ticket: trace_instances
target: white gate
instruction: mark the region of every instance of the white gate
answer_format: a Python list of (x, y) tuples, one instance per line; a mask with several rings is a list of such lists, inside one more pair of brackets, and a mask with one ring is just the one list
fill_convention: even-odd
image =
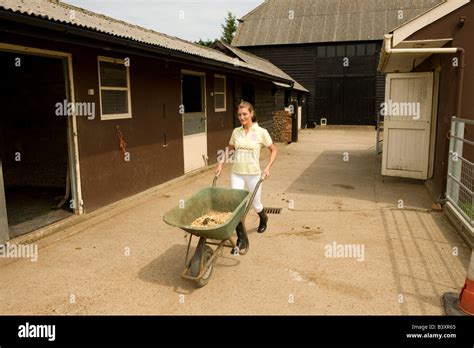
[(429, 72), (411, 73), (388, 74), (386, 80), (385, 104), (382, 109), (384, 113), (384, 134), (382, 164), (382, 175), (422, 179), (427, 179), (429, 170), (430, 140), (432, 116), (433, 81), (433, 73)]
[(474, 120), (459, 119), (453, 116), (451, 127), (450, 138), (450, 153), (448, 161), (448, 171), (446, 195), (448, 201), (455, 209), (466, 221), (470, 226), (474, 227), (474, 210), (473, 206), (474, 188), (474, 163), (463, 157), (464, 149), (464, 145), (473, 146), (474, 142), (464, 138), (464, 129), (465, 124), (469, 124), (474, 125)]

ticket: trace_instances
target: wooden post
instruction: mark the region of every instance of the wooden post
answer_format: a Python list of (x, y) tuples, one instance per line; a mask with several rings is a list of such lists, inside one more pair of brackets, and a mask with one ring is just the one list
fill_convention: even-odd
[(3, 178), (2, 162), (0, 158), (0, 244), (6, 243), (9, 239), (9, 230), (8, 225), (6, 205), (4, 185)]

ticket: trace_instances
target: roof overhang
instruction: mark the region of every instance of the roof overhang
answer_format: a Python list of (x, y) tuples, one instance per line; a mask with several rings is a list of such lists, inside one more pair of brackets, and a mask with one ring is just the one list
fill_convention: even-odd
[(281, 88), (287, 89), (291, 89), (293, 87), (289, 84), (282, 83), (274, 81), (273, 80), (273, 84), (278, 87)]
[(470, 2), (470, 0), (447, 0), (428, 11), (396, 28), (389, 34), (384, 35), (384, 37), (378, 70), (385, 73), (396, 72), (410, 72), (433, 54), (452, 54), (457, 52), (457, 48), (449, 47), (445, 46), (451, 42), (453, 38), (441, 38), (426, 40), (406, 40), (408, 38), (421, 29), (433, 23)]
[(293, 89), (304, 92), (309, 93), (309, 90), (305, 88), (305, 87), (295, 80), (295, 82), (293, 88)]
[(416, 32), (450, 13), (467, 4), (471, 1), (469, 0), (446, 0), (446, 2), (442, 3), (426, 12), (401, 25), (393, 30), (393, 46), (396, 47), (403, 41), (409, 37)]
[[(100, 15), (66, 4), (60, 4), (77, 9), (76, 20), (70, 20), (65, 9), (61, 9), (58, 13), (50, 14), (44, 14), (45, 9), (38, 7), (27, 8), (30, 4), (22, 6), (15, 4), (14, 10), (0, 3), (0, 31), (36, 38), (108, 50), (113, 50), (176, 62), (194, 64), (204, 64), (210, 67), (218, 67), (228, 72), (243, 75), (251, 75), (266, 81), (277, 81), (285, 83), (292, 83), (291, 77), (276, 75), (260, 70), (245, 62), (238, 64), (230, 57), (220, 52), (185, 41), (158, 33), (107, 17)], [(80, 23), (79, 14), (90, 20), (89, 16), (99, 16), (99, 23), (108, 22), (125, 27), (120, 35), (114, 32), (104, 24), (101, 28), (92, 27), (84, 18)], [(130, 32), (137, 29), (143, 37), (135, 38)], [(47, 4), (50, 11), (52, 5), (56, 11), (58, 5), (52, 2)], [(158, 35), (163, 42), (158, 44), (153, 37)]]
[(381, 55), (378, 70), (385, 73), (400, 72), (410, 72), (433, 54), (442, 53), (456, 53), (456, 48), (442, 48), (447, 44), (451, 42), (451, 38), (428, 40), (422, 40), (402, 41), (395, 48), (393, 45), (393, 35), (385, 35), (382, 47)]

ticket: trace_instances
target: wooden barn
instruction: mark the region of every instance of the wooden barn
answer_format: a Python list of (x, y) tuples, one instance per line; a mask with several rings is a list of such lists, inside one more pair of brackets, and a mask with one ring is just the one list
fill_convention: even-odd
[(86, 213), (215, 163), (219, 151), (227, 146), (231, 132), (236, 122), (236, 107), (242, 98), (254, 101), (262, 125), (271, 129), (272, 111), (285, 109), (283, 99), (277, 97), (296, 86), (298, 93), (305, 89), (280, 69), (264, 59), (204, 47), (56, 1), (40, 0), (0, 0), (0, 102), (1, 107), (0, 128), (0, 243), (72, 215)]
[(267, 59), (281, 68), (305, 86), (309, 91), (305, 123), (321, 123), (321, 119), (326, 119), (328, 124), (374, 125), (381, 105), (384, 100), (385, 76), (377, 71), (378, 60), (384, 34), (442, 2), (442, 0), (404, 0), (400, 1), (382, 0), (268, 0), (241, 18), (232, 45)]

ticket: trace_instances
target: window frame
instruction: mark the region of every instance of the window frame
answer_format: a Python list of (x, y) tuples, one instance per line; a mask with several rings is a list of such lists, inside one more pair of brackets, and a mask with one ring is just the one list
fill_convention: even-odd
[[(125, 65), (125, 60), (116, 58), (102, 56), (98, 56), (98, 71), (99, 93), (101, 120), (106, 120), (127, 119), (132, 118), (131, 91), (130, 80), (130, 67)], [(124, 64), (126, 71), (127, 87), (112, 87), (102, 86), (101, 77), (101, 62), (106, 62), (118, 64)], [(122, 91), (127, 90), (128, 108), (128, 112), (120, 114), (103, 114), (102, 90), (111, 90)]]
[(320, 46), (317, 46), (316, 53), (317, 58), (323, 58), (327, 57), (326, 50), (326, 46), (322, 45), (318, 45)]
[(329, 45), (327, 46), (326, 47), (326, 57), (331, 58), (337, 57), (337, 50), (336, 45)]
[[(214, 111), (217, 112), (226, 112), (227, 110), (227, 106), (226, 95), (227, 91), (226, 84), (226, 75), (214, 74)], [(220, 78), (224, 80), (224, 91), (222, 92), (216, 92), (215, 80), (216, 78)], [(222, 94), (224, 98), (224, 107), (222, 108), (217, 108), (216, 105), (216, 95), (218, 94)]]
[[(366, 48), (366, 55), (372, 56), (377, 54), (377, 47), (376, 43), (367, 43)], [(369, 47), (371, 47), (370, 51), (372, 51), (371, 55), (370, 53), (369, 55)], [(373, 51), (372, 49), (373, 47)]]
[[(356, 56), (361, 57), (368, 55), (367, 54), (367, 43), (357, 43), (356, 46), (356, 51), (355, 49)], [(363, 53), (361, 54), (359, 54), (359, 49), (360, 47), (363, 51)]]

